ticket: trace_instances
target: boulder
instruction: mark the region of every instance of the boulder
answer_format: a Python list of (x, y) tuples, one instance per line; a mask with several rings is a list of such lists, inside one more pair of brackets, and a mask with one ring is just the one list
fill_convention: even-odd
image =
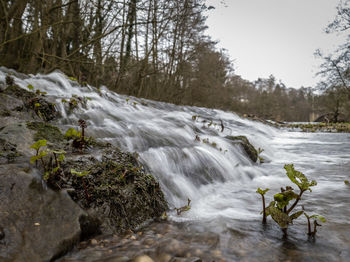
[(80, 221), (88, 215), (64, 192), (55, 192), (45, 187), (35, 170), (23, 164), (22, 167), (13, 164), (0, 166), (0, 208), (1, 212), (0, 221), (1, 234), (0, 245), (0, 261), (49, 261), (63, 254), (72, 248), (74, 244), (78, 242), (82, 233)]
[[(76, 202), (93, 217), (101, 221), (101, 228), (102, 232), (107, 233), (124, 232), (128, 230), (135, 230), (147, 220), (159, 217), (167, 210), (167, 203), (158, 183), (152, 175), (146, 174), (143, 168), (132, 154), (120, 151), (117, 147), (109, 147), (107, 148), (94, 150), (93, 153), (86, 153), (78, 156), (75, 154), (66, 156), (66, 161), (62, 166), (62, 173), (49, 177), (48, 183), (54, 190), (67, 188), (72, 199)], [(100, 160), (95, 158), (96, 155), (101, 156)], [(73, 168), (77, 173), (71, 173)], [(85, 171), (86, 175), (82, 175)]]
[(249, 158), (254, 162), (256, 162), (258, 158), (258, 153), (256, 149), (254, 147), (249, 141), (246, 136), (226, 136), (225, 138), (231, 141), (235, 144), (236, 144), (240, 145)]

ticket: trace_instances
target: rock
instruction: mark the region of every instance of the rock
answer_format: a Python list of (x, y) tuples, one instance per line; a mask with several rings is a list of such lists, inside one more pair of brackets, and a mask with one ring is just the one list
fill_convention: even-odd
[(146, 255), (140, 255), (142, 256), (138, 256), (133, 259), (132, 262), (154, 262), (154, 260), (148, 256)]
[(25, 174), (17, 165), (0, 165), (0, 207), (1, 213), (0, 220), (0, 224), (2, 228), (3, 238), (0, 242), (0, 261), (49, 261), (60, 256), (70, 250), (79, 240), (82, 233), (79, 221), (79, 217), (87, 215), (80, 207), (73, 202), (65, 192), (58, 193), (46, 188), (34, 170)]
[(41, 97), (35, 97), (26, 101), (25, 104), (26, 107), (32, 109), (38, 115), (41, 120), (46, 121), (46, 122), (57, 118), (59, 114), (55, 107), (55, 104), (49, 102), (43, 98)]
[(60, 129), (52, 125), (42, 122), (34, 121), (36, 122), (27, 122), (26, 126), (30, 129), (34, 131), (35, 131), (34, 137), (34, 141), (45, 139), (52, 143), (57, 145), (59, 143), (64, 142), (66, 141), (64, 136), (61, 132)]
[(56, 109), (54, 104), (49, 102), (48, 100), (41, 96), (39, 96), (32, 92), (30, 92), (16, 85), (11, 85), (5, 89), (3, 93), (14, 98), (21, 99), (23, 103), (22, 109), (26, 108), (28, 110), (33, 110), (40, 119), (44, 121), (49, 121), (57, 118), (60, 115)]
[[(62, 188), (73, 187), (74, 191), (70, 189), (70, 194), (73, 200), (77, 202), (93, 217), (95, 217), (102, 222), (101, 229), (103, 233), (108, 233), (125, 232), (128, 230), (137, 230), (138, 227), (147, 220), (159, 217), (167, 208), (167, 204), (159, 184), (152, 175), (145, 173), (143, 168), (131, 154), (123, 152), (114, 147), (95, 151), (91, 154), (85, 153), (84, 156), (77, 157), (74, 155), (70, 156), (66, 156), (66, 163), (62, 165), (64, 175), (55, 177), (55, 181), (51, 181), (52, 188)], [(85, 177), (80, 177), (70, 172), (72, 168), (81, 172), (87, 171), (90, 173)], [(102, 155), (102, 161), (97, 161), (93, 155)], [(134, 235), (133, 239), (137, 239)]]
[(21, 122), (16, 122), (18, 123), (13, 123), (1, 128), (0, 131), (0, 139), (10, 142), (16, 149), (20, 154), (27, 156), (31, 156), (33, 153), (33, 149), (30, 149), (30, 147), (33, 143), (33, 136), (34, 132), (28, 129), (25, 123)]
[(202, 262), (202, 260), (200, 258), (196, 257), (183, 258), (181, 257), (176, 257), (172, 258), (169, 262)]
[(248, 156), (253, 162), (256, 162), (258, 158), (258, 153), (257, 151), (249, 141), (246, 136), (226, 136), (225, 138), (234, 142), (234, 144), (239, 144)]
[(160, 262), (169, 262), (171, 259), (172, 258), (171, 255), (170, 255), (166, 253), (161, 253), (163, 254), (159, 254), (157, 257), (157, 261)]
[(105, 262), (130, 262), (130, 261), (129, 257), (125, 256), (114, 256), (116, 257), (111, 257), (106, 259), (100, 260), (98, 261)]
[(17, 150), (16, 145), (1, 138), (0, 139), (0, 164), (10, 163), (14, 162), (17, 157), (21, 156), (21, 155)]

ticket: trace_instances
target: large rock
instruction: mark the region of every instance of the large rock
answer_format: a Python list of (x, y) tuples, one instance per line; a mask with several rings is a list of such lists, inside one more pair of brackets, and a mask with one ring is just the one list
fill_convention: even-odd
[(256, 162), (258, 158), (258, 153), (256, 149), (254, 147), (249, 141), (246, 136), (226, 136), (225, 138), (231, 141), (235, 144), (237, 144), (241, 146), (244, 151), (253, 162)]
[(0, 261), (48, 261), (63, 254), (72, 248), (73, 245), (78, 242), (82, 233), (80, 222), (87, 215), (66, 193), (62, 192), (58, 193), (46, 188), (35, 171), (26, 166), (22, 168), (17, 165), (1, 165), (0, 170), (0, 209), (1, 213), (0, 220), (0, 235), (2, 235), (0, 242)]
[[(152, 175), (145, 173), (143, 168), (132, 154), (120, 151), (117, 147), (109, 147), (104, 149), (95, 149), (92, 154), (86, 152), (84, 155), (68, 155), (65, 162), (62, 166), (63, 172), (49, 178), (48, 182), (51, 187), (57, 189), (67, 188), (73, 200), (80, 204), (90, 215), (101, 221), (101, 230), (105, 233), (124, 232), (128, 230), (136, 230), (141, 224), (150, 219), (156, 218), (161, 216), (163, 212), (167, 210), (167, 203), (158, 183)], [(70, 173), (72, 168), (80, 173), (87, 171), (88, 175), (82, 176)], [(101, 156), (99, 160), (94, 157)]]

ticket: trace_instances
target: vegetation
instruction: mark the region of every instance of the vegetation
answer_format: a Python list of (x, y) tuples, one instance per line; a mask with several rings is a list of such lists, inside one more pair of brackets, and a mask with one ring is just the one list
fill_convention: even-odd
[(188, 197), (188, 201), (187, 205), (183, 206), (184, 207), (176, 208), (175, 206), (174, 210), (176, 210), (177, 214), (177, 215), (181, 215), (181, 213), (185, 212), (190, 210), (191, 206), (190, 205), (191, 201)]
[[(252, 83), (234, 74), (232, 62), (224, 50), (219, 50), (216, 45), (206, 34), (206, 16), (213, 7), (207, 7), (204, 0), (167, 1), (161, 0), (129, 0), (117, 1), (97, 0), (93, 1), (81, 0), (61, 0), (49, 1), (43, 6), (37, 1), (21, 0), (23, 1), (8, 1), (0, 7), (0, 59), (0, 65), (15, 69), (25, 73), (50, 72), (56, 69), (63, 71), (71, 82), (79, 82), (85, 86), (87, 82), (98, 87), (104, 85), (117, 92), (135, 96), (181, 104), (210, 107), (231, 110), (249, 116), (282, 121), (305, 121), (314, 120), (317, 115), (332, 113), (331, 122), (349, 119), (348, 79), (346, 59), (347, 52), (345, 46), (337, 59), (332, 57), (322, 56), (325, 60), (324, 69), (321, 74), (329, 76), (323, 87), (324, 93), (315, 95), (311, 87), (302, 87), (298, 90), (288, 87), (272, 75), (266, 79), (260, 78)], [(347, 21), (344, 7), (339, 9), (340, 15), (330, 27), (330, 31), (342, 30)], [(68, 102), (70, 111), (84, 103), (84, 98), (72, 97)], [(6, 81), (8, 86), (14, 84), (13, 79), (9, 75)]]
[[(269, 206), (265, 207), (265, 194), (269, 189), (261, 190), (263, 189), (258, 188), (257, 192), (262, 196), (263, 206), (263, 223), (266, 223), (266, 217), (271, 216), (274, 221), (279, 225), (283, 232), (284, 236), (287, 236), (287, 231), (289, 224), (292, 224), (294, 220), (301, 216), (303, 214), (305, 215), (308, 221), (308, 234), (314, 236), (315, 236), (316, 232), (316, 227), (320, 225), (316, 222), (318, 220), (325, 223), (325, 219), (322, 216), (316, 215), (309, 216), (302, 210), (295, 212), (291, 214), (291, 213), (297, 206), (304, 192), (308, 191), (312, 192), (311, 187), (317, 185), (315, 180), (310, 181), (306, 178), (304, 174), (294, 169), (294, 164), (284, 165), (284, 169), (286, 170), (286, 174), (292, 183), (293, 182), (299, 189), (299, 193), (296, 193), (292, 187), (286, 186), (285, 188), (281, 187), (281, 192), (274, 195), (274, 201), (270, 202)], [(314, 219), (314, 231), (311, 231), (310, 219)], [(290, 201), (295, 201), (291, 204), (290, 206)]]

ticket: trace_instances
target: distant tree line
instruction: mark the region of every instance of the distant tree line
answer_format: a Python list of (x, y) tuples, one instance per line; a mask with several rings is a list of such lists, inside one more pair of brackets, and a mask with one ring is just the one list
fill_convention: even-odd
[[(58, 69), (82, 82), (87, 82), (96, 86), (104, 85), (117, 92), (135, 96), (181, 104), (219, 108), (276, 120), (297, 121), (308, 121), (312, 113), (322, 114), (330, 112), (334, 113), (337, 107), (339, 113), (350, 112), (345, 110), (348, 100), (343, 94), (349, 91), (347, 73), (342, 71), (342, 77), (338, 77), (341, 81), (333, 82), (329, 80), (324, 93), (315, 95), (310, 88), (291, 89), (279, 82), (272, 76), (267, 79), (259, 79), (254, 82), (249, 82), (234, 74), (232, 62), (224, 50), (218, 50), (215, 43), (206, 34), (206, 13), (214, 7), (207, 7), (204, 0), (121, 0), (117, 1), (105, 0), (0, 0), (0, 65), (15, 69), (25, 73), (46, 73)], [(326, 58), (324, 74), (338, 73), (333, 61)], [(331, 28), (337, 28), (335, 24)]]

